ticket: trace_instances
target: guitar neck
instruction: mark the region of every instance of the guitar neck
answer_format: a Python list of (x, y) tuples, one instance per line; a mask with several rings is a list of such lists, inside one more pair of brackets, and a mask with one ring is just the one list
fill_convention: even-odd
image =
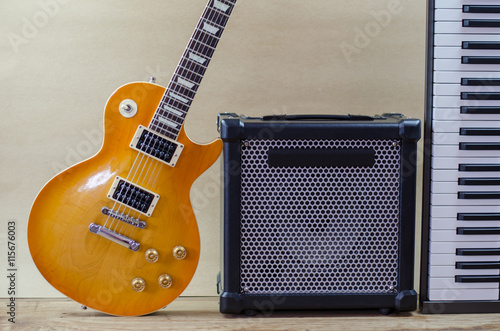
[(209, 0), (207, 5), (191, 38), (161, 101), (149, 126), (149, 128), (169, 138), (176, 140), (183, 124), (187, 113), (195, 96), (199, 86), (212, 57), (234, 6), (236, 0)]

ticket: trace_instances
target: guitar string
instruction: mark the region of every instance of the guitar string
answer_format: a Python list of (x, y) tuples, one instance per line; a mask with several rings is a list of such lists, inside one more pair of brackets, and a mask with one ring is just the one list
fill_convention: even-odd
[[(154, 187), (157, 181), (160, 172), (163, 166), (163, 162), (160, 162), (142, 153), (139, 153), (136, 157), (134, 163), (130, 169), (127, 179), (133, 182), (139, 168), (142, 168), (137, 181), (144, 182), (148, 177), (149, 179), (147, 185), (149, 187)], [(205, 52), (209, 47), (203, 45), (209, 38), (205, 36), (202, 40), (197, 40), (193, 38), (189, 41), (187, 49), (185, 53), (191, 49), (202, 54), (205, 54)], [(199, 23), (196, 27), (194, 35), (197, 30), (201, 31), (200, 29), (204, 18), (212, 22), (215, 16), (218, 16), (215, 18), (220, 18), (219, 14), (216, 10), (212, 10), (212, 14), (206, 15), (207, 11), (212, 9), (207, 5), (204, 12), (201, 17)], [(122, 206), (124, 207), (124, 212), (123, 210), (122, 215), (126, 215), (126, 210), (129, 209), (128, 214), (125, 216), (130, 216), (131, 211), (135, 214), (132, 217), (139, 219), (140, 216), (137, 216), (137, 212), (133, 210), (129, 207), (124, 204), (115, 201), (112, 210), (114, 210), (117, 204), (119, 205), (118, 210), (115, 212), (119, 213)], [(128, 223), (118, 221), (117, 225), (113, 231), (117, 232), (122, 235), (123, 228), (127, 225), (132, 230), (129, 236), (133, 236), (132, 235), (136, 227), (128, 224)], [(178, 70), (176, 70), (169, 86), (166, 90), (160, 102), (159, 109), (169, 91), (173, 90), (175, 91), (172, 85), (176, 76), (182, 76), (177, 73)], [(172, 112), (168, 112), (166, 118), (176, 123), (177, 121), (174, 120)], [(196, 45), (190, 48), (189, 46), (193, 40), (201, 45)], [(141, 181), (143, 171), (146, 166), (148, 167), (146, 174)], [(149, 175), (149, 171), (153, 162), (155, 165), (151, 175)], [(143, 154), (140, 161), (136, 168), (136, 164), (139, 157), (139, 154)], [(180, 134), (180, 132), (176, 133), (168, 132), (176, 137)], [(133, 176), (130, 180), (130, 175), (135, 167), (135, 171)], [(120, 223), (122, 225), (119, 231), (115, 231)], [(154, 116), (150, 127), (153, 125), (159, 126), (156, 124), (154, 124)], [(143, 166), (141, 167), (142, 162), (146, 156), (146, 160)], [(109, 214), (105, 224), (105, 228), (110, 217)], [(158, 164), (160, 164), (160, 169), (156, 171)], [(112, 229), (114, 222), (114, 218), (110, 227)], [(154, 177), (153, 183), (151, 185), (151, 179)], [(128, 192), (129, 188), (127, 188), (125, 194), (129, 193)], [(216, 36), (214, 36), (218, 42), (219, 38)], [(140, 186), (145, 187), (141, 182)], [(188, 111), (184, 112), (184, 116), (188, 113), (186, 112)], [(181, 117), (182, 121), (186, 118)], [(202, 79), (204, 75), (200, 75)], [(180, 125), (182, 130), (182, 123), (181, 125)], [(221, 31), (224, 29), (222, 27)], [(170, 127), (166, 127), (167, 129)]]

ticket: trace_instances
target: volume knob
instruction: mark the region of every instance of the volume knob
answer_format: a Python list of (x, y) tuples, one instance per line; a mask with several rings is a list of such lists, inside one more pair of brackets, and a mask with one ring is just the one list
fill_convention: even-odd
[(157, 261), (159, 256), (158, 250), (151, 248), (145, 252), (145, 258), (147, 261), (148, 262), (153, 263)]
[(166, 274), (163, 274), (159, 276), (158, 280), (159, 286), (163, 288), (167, 288), (171, 287), (172, 283), (172, 279), (170, 275)]
[(184, 247), (179, 245), (179, 246), (174, 247), (173, 251), (173, 255), (175, 259), (181, 260), (185, 258), (187, 253), (185, 248)]
[(137, 292), (141, 292), (143, 291), (145, 287), (145, 283), (144, 279), (140, 278), (134, 278), (131, 283), (132, 285), (132, 289)]

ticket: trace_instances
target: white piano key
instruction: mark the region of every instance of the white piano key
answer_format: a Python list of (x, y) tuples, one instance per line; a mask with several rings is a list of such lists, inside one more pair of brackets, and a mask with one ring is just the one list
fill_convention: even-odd
[(435, 33), (449, 33), (466, 34), (470, 33), (477, 34), (488, 34), (486, 33), (496, 34), (500, 33), (500, 28), (482, 28), (462, 27), (462, 21), (458, 21), (456, 22), (435, 22), (434, 29)]
[[(500, 221), (461, 221), (457, 220), (456, 213), (454, 217), (431, 218), (430, 223), (430, 230), (452, 230), (456, 231), (457, 227), (500, 227)], [(440, 240), (439, 236), (436, 237), (437, 241), (446, 241), (444, 240)], [(440, 235), (437, 232), (436, 235)]]
[[(461, 62), (461, 58), (452, 58), (450, 59), (447, 58), (443, 59), (434, 59), (434, 70), (437, 71), (441, 70), (450, 71), (461, 71), (459, 70), (468, 71), (500, 71), (500, 64), (464, 64)], [(500, 34), (500, 27), (498, 32)]]
[(471, 242), (483, 241), (498, 242), (500, 241), (500, 235), (459, 235), (456, 233), (456, 229), (452, 230), (430, 230), (430, 240), (435, 241), (444, 241)]
[(476, 262), (483, 261), (496, 262), (500, 262), (500, 257), (490, 256), (456, 256), (455, 251), (454, 249), (453, 252), (447, 253), (437, 253), (429, 254), (429, 265), (442, 265), (455, 266), (456, 262)]
[[(495, 206), (500, 204), (500, 198), (496, 199), (458, 199), (458, 193), (452, 194), (433, 194), (431, 197), (431, 204), (437, 206), (441, 205), (445, 206), (452, 205), (472, 205), (470, 204), (486, 206), (487, 205), (491, 205)], [(466, 189), (461, 191), (467, 191)]]
[(486, 151), (480, 150), (481, 151), (469, 150), (459, 150), (458, 146), (450, 145), (432, 145), (432, 155), (438, 155), (448, 157), (494, 157), (498, 155), (500, 151), (496, 151), (494, 150), (490, 151)]
[[(435, 0), (434, 3), (434, 8), (438, 9), (439, 8), (459, 8), (461, 9), (463, 5), (468, 4), (475, 4), (475, 1), (463, 0)], [(498, 0), (481, 0), (480, 3), (482, 5), (499, 5)]]
[(478, 262), (482, 261), (489, 262), (500, 262), (500, 258), (497, 256), (462, 256), (456, 255), (456, 249), (453, 249), (452, 251), (444, 253), (431, 253), (429, 256), (429, 265), (455, 266), (457, 262)]
[(459, 132), (460, 128), (500, 128), (500, 121), (434, 121), (433, 126), (434, 132)]
[(498, 289), (466, 289), (449, 288), (445, 289), (430, 289), (428, 295), (429, 293), (429, 299), (433, 301), (443, 301), (476, 300), (499, 300), (499, 293)]
[[(468, 176), (474, 173), (478, 173), (482, 174), (481, 177), (500, 177), (500, 172), (487, 172), (490, 174), (487, 176), (484, 175), (485, 172), (458, 172), (458, 168), (459, 164), (500, 164), (500, 152), (498, 157), (493, 157), (485, 159), (469, 158), (449, 158), (438, 156), (433, 156), (432, 161), (432, 168), (435, 170), (455, 170), (456, 176)], [(455, 176), (455, 180), (457, 179)]]
[[(462, 78), (500, 78), (500, 72), (476, 71), (469, 71), (465, 72), (461, 71), (434, 71), (434, 84), (445, 84), (447, 83), (460, 84)], [(496, 37), (496, 38), (500, 39), (500, 38)]]
[(432, 116), (433, 114), (433, 120), (462, 120), (466, 121), (471, 120), (496, 120), (500, 121), (500, 114), (462, 114), (459, 108), (433, 108)]
[[(462, 41), (499, 41), (498, 34), (495, 35), (491, 34), (434, 34), (434, 46), (447, 46), (462, 47)], [(500, 18), (500, 14), (499, 15)]]
[(460, 99), (461, 92), (500, 92), (500, 86), (463, 86), (459, 84), (434, 84), (433, 89), (434, 87), (434, 95), (447, 96), (455, 96)]
[[(433, 134), (433, 143), (437, 145), (453, 145), (457, 146), (461, 142), (500, 142), (500, 136), (475, 136), (461, 135), (457, 132), (458, 133), (444, 132), (437, 132)], [(462, 127), (466, 129), (466, 126)], [(500, 155), (500, 151), (496, 151), (499, 153)]]
[(499, 289), (498, 283), (456, 283), (454, 277), (429, 277), (429, 288), (434, 290), (443, 289), (453, 288), (460, 289)]
[(435, 18), (434, 16), (435, 21), (462, 21), (462, 19), (498, 19), (500, 16), (500, 14), (492, 13), (464, 13), (461, 7), (456, 9), (436, 9), (435, 12)]
[(430, 209), (431, 218), (456, 217), (457, 213), (500, 213), (500, 206), (489, 206), (471, 205), (467, 205), (463, 205), (455, 206), (431, 206)]
[[(431, 184), (431, 192), (435, 194), (447, 194), (456, 193), (459, 191), (500, 191), (500, 185), (482, 186), (463, 185), (459, 185), (458, 182), (447, 182), (433, 181)], [(463, 176), (465, 178), (471, 178), (473, 177)]]
[[(488, 242), (484, 241), (474, 242), (466, 242), (446, 241), (434, 242), (430, 241), (430, 253), (439, 254), (455, 254), (457, 248), (500, 248), (500, 242)], [(474, 256), (478, 261), (482, 260), (485, 256)]]
[(500, 106), (500, 100), (462, 100), (456, 96), (434, 96), (433, 101), (434, 107), (441, 108), (457, 107), (458, 108), (462, 106), (496, 106), (496, 107)]
[[(433, 182), (457, 182), (458, 178), (465, 177), (470, 178), (493, 177), (500, 177), (498, 172), (459, 172), (457, 169), (453, 170), (439, 170), (433, 169), (431, 173)], [(477, 160), (479, 159), (474, 159)]]
[[(455, 266), (440, 266), (430, 265), (428, 273), (430, 277), (443, 277), (459, 275), (490, 275), (495, 274), (495, 270), (487, 269), (482, 270), (474, 269), (456, 269)], [(496, 273), (498, 274), (498, 270)], [(497, 285), (498, 287), (498, 282)]]

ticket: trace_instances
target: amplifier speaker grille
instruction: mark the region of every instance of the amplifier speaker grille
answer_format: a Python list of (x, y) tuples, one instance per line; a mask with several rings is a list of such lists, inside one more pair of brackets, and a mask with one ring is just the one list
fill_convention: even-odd
[[(240, 292), (249, 294), (354, 293), (398, 293), (398, 249), (400, 197), (400, 139), (373, 139), (303, 140), (297, 139), (267, 140), (247, 139), (241, 141), (241, 213)], [(268, 165), (268, 152), (270, 148), (337, 149), (367, 148), (375, 150), (375, 164), (370, 167), (325, 166), (315, 167), (273, 167)]]

